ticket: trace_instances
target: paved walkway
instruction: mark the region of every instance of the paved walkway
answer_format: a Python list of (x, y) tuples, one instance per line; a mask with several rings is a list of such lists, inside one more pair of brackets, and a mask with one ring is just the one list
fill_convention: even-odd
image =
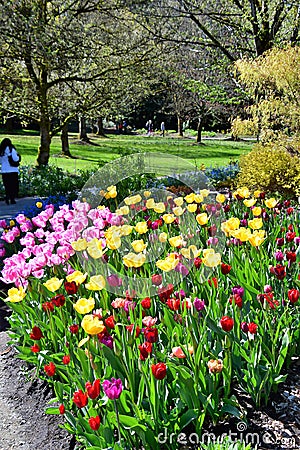
[(22, 198), (16, 199), (16, 204), (12, 205), (6, 205), (5, 201), (0, 201), (0, 219), (8, 219), (8, 220), (14, 217), (19, 213), (20, 213), (34, 205), (38, 200), (40, 198), (32, 197), (26, 197)]

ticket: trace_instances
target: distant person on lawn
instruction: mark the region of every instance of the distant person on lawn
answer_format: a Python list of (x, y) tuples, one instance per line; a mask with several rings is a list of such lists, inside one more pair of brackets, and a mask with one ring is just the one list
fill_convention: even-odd
[(20, 161), (20, 157), (17, 152), (10, 139), (4, 138), (0, 144), (0, 155), (1, 171), (3, 183), (5, 190), (5, 201), (8, 206), (9, 203), (14, 204), (16, 203), (15, 199), (18, 195), (19, 187), (19, 173), (18, 162)]
[(164, 138), (165, 134), (165, 125), (164, 121), (162, 122), (161, 123), (161, 134)]

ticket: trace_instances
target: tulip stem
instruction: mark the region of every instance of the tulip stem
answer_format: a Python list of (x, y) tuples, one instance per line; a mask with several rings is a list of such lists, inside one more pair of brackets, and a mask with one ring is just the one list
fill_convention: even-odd
[(116, 399), (114, 399), (114, 403), (116, 415), (117, 422), (118, 436), (118, 440), (121, 445), (121, 437), (120, 426), (119, 415)]

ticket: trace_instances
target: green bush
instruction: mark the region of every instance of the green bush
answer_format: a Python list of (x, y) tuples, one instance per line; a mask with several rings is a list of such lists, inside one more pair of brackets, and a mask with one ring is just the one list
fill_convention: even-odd
[(266, 145), (256, 144), (251, 152), (241, 158), (240, 163), (240, 173), (237, 179), (238, 186), (247, 186), (252, 189), (258, 189), (273, 192), (278, 192), (287, 197), (298, 197), (300, 194), (300, 160), (298, 153), (300, 145), (297, 141), (290, 142), (274, 143), (270, 143)]
[[(49, 165), (40, 168), (29, 166), (21, 166), (19, 176), (19, 197), (30, 196), (46, 197), (53, 196), (58, 196), (62, 195), (68, 197), (70, 200), (75, 199), (82, 188), (93, 172), (89, 170), (78, 170), (76, 174), (65, 171), (58, 167)], [(4, 199), (4, 188), (2, 184), (0, 187), (0, 197)]]

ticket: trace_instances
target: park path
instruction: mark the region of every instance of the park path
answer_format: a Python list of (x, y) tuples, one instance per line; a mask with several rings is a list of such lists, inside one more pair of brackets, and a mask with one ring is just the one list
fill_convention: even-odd
[(38, 199), (39, 198), (31, 197), (23, 197), (25, 198), (20, 198), (16, 200), (16, 204), (14, 205), (6, 205), (5, 201), (0, 201), (0, 219), (8, 219), (8, 220), (14, 217), (19, 213), (22, 212), (28, 208), (32, 206), (34, 206)]

